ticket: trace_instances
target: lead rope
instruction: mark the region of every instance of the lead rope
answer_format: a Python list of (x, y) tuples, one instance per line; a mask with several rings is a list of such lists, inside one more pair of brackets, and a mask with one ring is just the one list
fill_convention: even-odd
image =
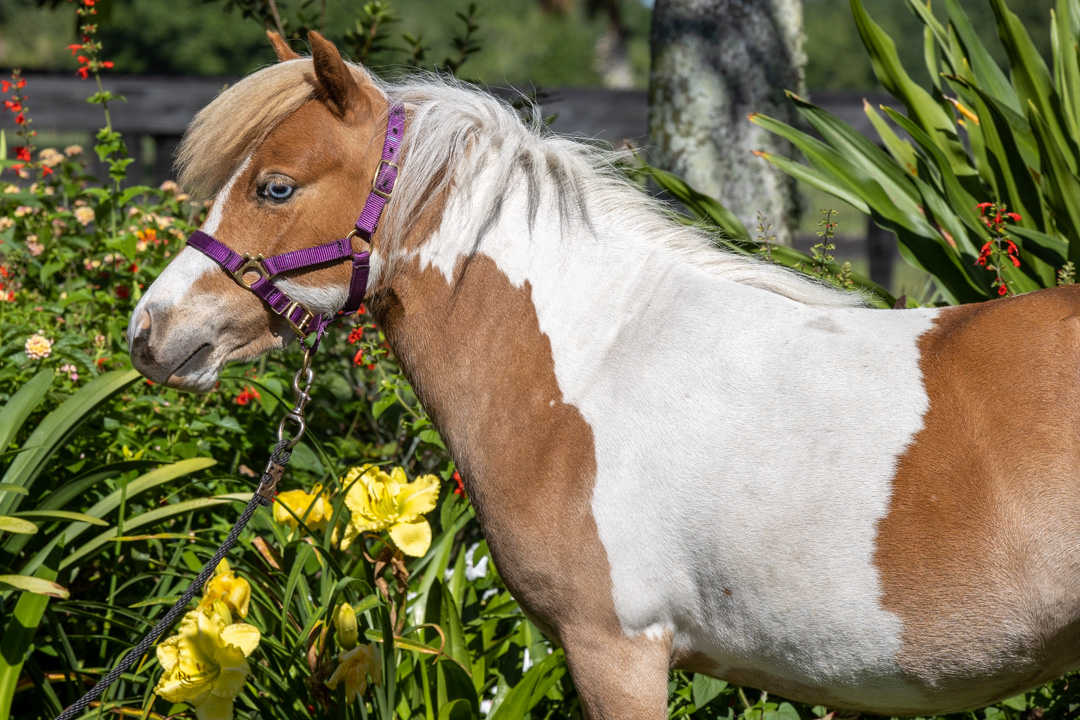
[[(255, 493), (221, 546), (180, 598), (146, 636), (106, 675), (82, 697), (57, 716), (56, 720), (72, 720), (95, 700), (157, 642), (186, 610), (189, 603), (203, 588), (236, 541), (258, 508), (271, 505), (276, 494), (276, 487), (292, 454), (292, 448), (300, 441), (306, 429), (304, 410), (311, 397), (310, 392), (313, 376), (310, 361), (314, 348), (305, 346), (303, 362), (293, 381), (295, 405), (280, 421), (277, 435), (278, 439)], [(296, 434), (286, 440), (285, 430), (288, 423), (296, 425)]]

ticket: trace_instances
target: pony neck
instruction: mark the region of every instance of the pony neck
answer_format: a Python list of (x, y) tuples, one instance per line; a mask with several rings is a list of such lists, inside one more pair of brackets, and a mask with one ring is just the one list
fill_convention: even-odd
[(520, 425), (527, 409), (544, 423), (553, 417), (543, 410), (572, 402), (598, 376), (633, 372), (633, 362), (624, 362), (635, 346), (645, 353), (663, 328), (675, 334), (704, 309), (716, 321), (722, 309), (743, 306), (754, 296), (760, 305), (793, 305), (789, 300), (727, 280), (698, 265), (686, 254), (620, 224), (618, 208), (600, 209), (587, 219), (567, 211), (564, 199), (556, 195), (534, 199), (528, 186), (505, 190), (481, 186), (470, 195), (455, 193), (417, 219), (417, 236), (404, 237), (392, 262), (381, 262), (379, 288), (370, 304), (402, 367), (455, 457), (497, 446), (488, 440)]

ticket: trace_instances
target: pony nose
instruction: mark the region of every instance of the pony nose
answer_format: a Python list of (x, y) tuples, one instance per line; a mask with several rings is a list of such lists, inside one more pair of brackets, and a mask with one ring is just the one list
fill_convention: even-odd
[(135, 368), (145, 376), (157, 382), (161, 382), (168, 377), (168, 372), (163, 371), (155, 358), (150, 346), (151, 333), (153, 324), (153, 318), (149, 308), (144, 308), (137, 311), (129, 326), (129, 353)]
[(133, 352), (137, 343), (143, 346), (148, 345), (152, 324), (152, 317), (148, 308), (138, 309), (137, 315), (133, 319), (129, 327), (129, 345)]

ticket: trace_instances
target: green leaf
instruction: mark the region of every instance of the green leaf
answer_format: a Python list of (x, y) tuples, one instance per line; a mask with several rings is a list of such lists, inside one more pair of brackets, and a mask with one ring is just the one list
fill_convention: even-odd
[(385, 411), (387, 409), (397, 402), (396, 396), (392, 394), (387, 394), (382, 397), (373, 404), (372, 409), (372, 414), (374, 419), (378, 419)]
[(92, 516), (77, 512), (57, 510), (33, 510), (29, 511), (21, 511), (15, 514), (20, 517), (49, 520), (75, 520), (98, 526), (108, 526), (108, 522)]
[(472, 706), (466, 699), (457, 699), (439, 708), (437, 716), (438, 720), (471, 720), (475, 717)]
[[(967, 62), (976, 81), (987, 93), (999, 99), (1006, 104), (1016, 113), (1023, 113), (1021, 102), (1007, 77), (975, 31), (970, 19), (957, 0), (945, 0), (945, 5), (950, 21), (950, 29), (955, 33), (962, 45)], [(959, 75), (959, 67), (954, 70)], [(919, 0), (908, 0), (913, 3)]]
[(530, 712), (539, 702), (547, 692), (567, 671), (563, 650), (557, 650), (529, 669), (518, 683), (507, 695), (501, 704), (490, 714), (490, 720), (528, 720)]
[(8, 589), (12, 589), (55, 598), (66, 599), (70, 596), (67, 589), (57, 583), (38, 577), (23, 575), (0, 575), (0, 585), (6, 585)]
[[(225, 497), (216, 497), (212, 498), (203, 498), (176, 503), (137, 515), (126, 519), (124, 525), (125, 533), (145, 525), (161, 521), (176, 515), (181, 515), (232, 502), (232, 499)], [(80, 561), (85, 557), (108, 543), (115, 541), (117, 537), (117, 528), (114, 527), (101, 533), (64, 558), (60, 565), (61, 571)]]
[(21, 534), (34, 534), (38, 531), (38, 527), (34, 523), (14, 517), (0, 515), (0, 531)]
[(868, 204), (857, 194), (849, 190), (846, 186), (835, 181), (831, 175), (817, 170), (782, 156), (764, 152), (758, 152), (758, 156), (762, 157), (799, 181), (823, 191), (835, 197), (868, 215), (872, 212)]
[(1080, 267), (1080, 180), (1070, 169), (1067, 161), (1053, 141), (1049, 128), (1033, 104), (1029, 108), (1029, 116), (1040, 149), (1042, 177), (1042, 186), (1046, 200), (1053, 214), (1053, 219), (1057, 232), (1067, 240), (1069, 247), (1069, 259)]
[[(56, 373), (51, 369), (45, 369), (38, 372), (17, 391), (0, 410), (0, 451), (5, 451), (9, 447), (25, 420), (39, 404), (51, 386)], [(14, 483), (4, 483), (10, 486)]]
[(907, 172), (913, 175), (917, 172), (916, 153), (909, 142), (900, 138), (875, 108), (864, 99), (864, 112), (874, 127), (886, 148), (893, 157), (903, 168)]
[(725, 207), (718, 201), (711, 197), (703, 194), (688, 185), (683, 179), (672, 173), (646, 163), (642, 163), (642, 171), (653, 179), (660, 187), (685, 206), (697, 217), (708, 221), (717, 227), (728, 237), (739, 240), (750, 241), (751, 237), (744, 225)]
[(425, 429), (418, 434), (419, 439), (424, 442), (435, 445), (445, 450), (445, 446), (438, 432), (432, 429)]
[(21, 486), (4, 483), (0, 483), (0, 492), (12, 492), (23, 495), (28, 495), (29, 491), (22, 487)]
[(711, 677), (694, 673), (692, 681), (692, 697), (694, 705), (699, 709), (703, 708), (719, 695), (728, 686), (725, 681), (716, 679)]
[(1067, 163), (1071, 172), (1076, 173), (1078, 169), (1077, 144), (1067, 131), (1060, 99), (1054, 87), (1051, 74), (1020, 19), (1009, 9), (1003, 0), (989, 0), (997, 22), (998, 35), (1008, 55), (1014, 84), (1017, 88), (1022, 107), (1033, 105), (1045, 122), (1048, 138), (1052, 138), (1055, 146)]
[(1026, 710), (1028, 706), (1027, 698), (1025, 694), (1021, 694), (1001, 701), (1001, 704), (1012, 709), (1020, 711)]
[[(107, 372), (98, 376), (82, 387), (45, 418), (24, 444), (32, 449), (19, 455), (11, 464), (0, 482), (15, 484), (29, 489), (52, 455), (56, 452), (73, 429), (109, 398), (135, 381), (140, 376), (134, 369)], [(19, 505), (20, 496), (8, 494), (0, 498), (0, 513), (9, 513)]]
[(872, 20), (859, 0), (850, 0), (855, 23), (864, 44), (869, 53), (875, 74), (887, 90), (904, 104), (910, 117), (926, 132), (948, 160), (954, 173), (959, 176), (970, 176), (976, 173), (959, 138), (951, 114), (925, 90), (911, 79), (900, 62), (894, 41)]
[[(23, 664), (49, 601), (49, 596), (30, 592), (23, 592), (18, 601), (0, 636), (0, 717), (5, 718), (9, 717), (12, 702)], [(48, 582), (55, 581), (58, 575), (57, 566), (61, 552), (57, 547), (34, 573), (35, 577)]]

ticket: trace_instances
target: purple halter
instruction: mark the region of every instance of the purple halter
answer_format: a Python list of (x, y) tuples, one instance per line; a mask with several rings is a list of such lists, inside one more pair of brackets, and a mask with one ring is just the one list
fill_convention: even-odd
[[(283, 273), (347, 259), (352, 259), (352, 273), (348, 297), (339, 315), (355, 313), (359, 309), (367, 289), (370, 252), (353, 253), (351, 238), (358, 236), (370, 243), (387, 202), (391, 196), (399, 171), (397, 160), (404, 132), (405, 113), (403, 104), (395, 104), (390, 107), (382, 156), (376, 171), (371, 190), (353, 230), (344, 238), (318, 246), (302, 249), (265, 258), (261, 255), (237, 254), (211, 235), (198, 230), (187, 240), (187, 244), (214, 260), (240, 284), (260, 298), (277, 314), (286, 320), (302, 340), (316, 333), (313, 349), (317, 347), (325, 329), (334, 317), (314, 313), (282, 290), (270, 279)], [(253, 273), (259, 277), (250, 283), (243, 278)]]

